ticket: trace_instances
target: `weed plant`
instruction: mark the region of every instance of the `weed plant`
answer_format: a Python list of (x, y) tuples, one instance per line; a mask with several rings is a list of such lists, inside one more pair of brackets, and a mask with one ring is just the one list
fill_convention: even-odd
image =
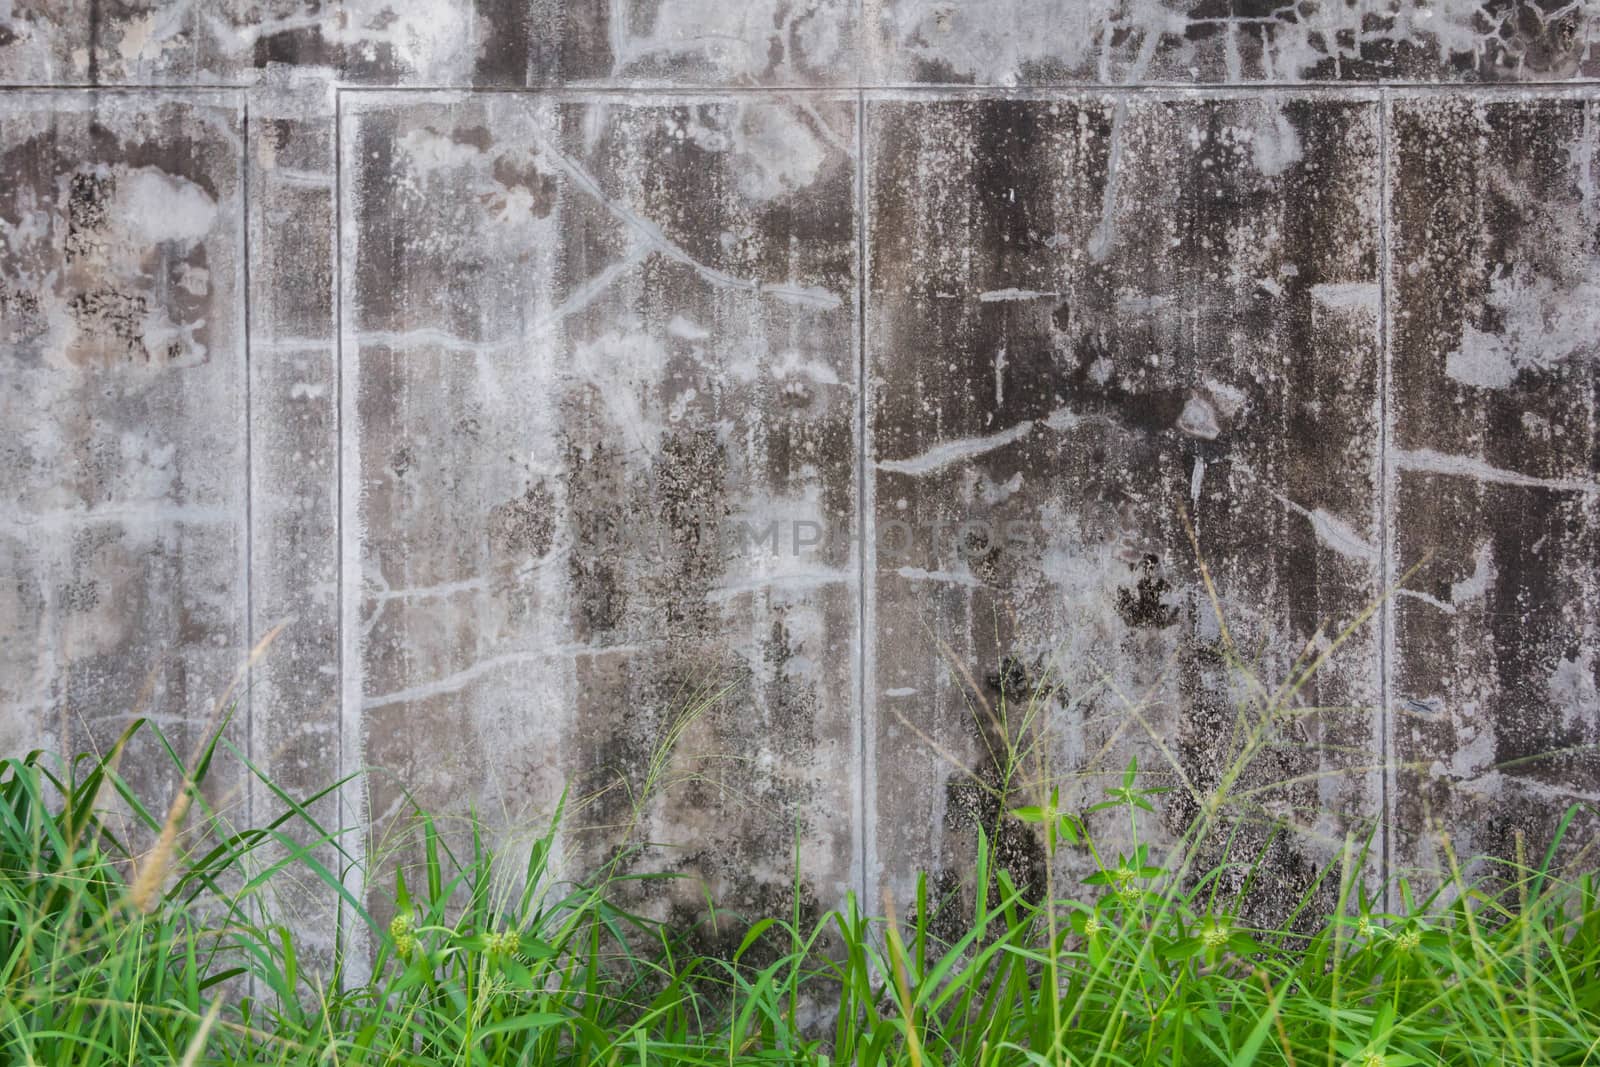
[[(1361, 848), (1352, 841), (1334, 869), (1338, 905), (1306, 934), (1298, 922), (1263, 930), (1241, 919), (1240, 899), (1218, 894), (1216, 871), (1191, 877), (1138, 839), (1140, 820), (1155, 806), (1132, 764), (1099, 811), (1071, 815), (1038, 805), (1015, 813), (1042, 826), (1053, 847), (1092, 850), (1097, 820), (1125, 820), (1134, 835), (1132, 849), (1104, 858), (1076, 899), (1027, 900), (980, 837), (967, 933), (950, 943), (924, 879), (903, 919), (867, 916), (855, 900), (808, 927), (796, 915), (760, 917), (727, 959), (692, 955), (680, 935), (619, 906), (616, 881), (574, 886), (551, 877), (554, 825), (536, 842), (516, 892), (509, 891), (480, 832), (465, 856), (452, 854), (430, 816), (419, 817), (423, 873), (418, 885), (395, 881), (395, 919), (380, 928), (320, 854), (343, 852), (339, 836), (316, 825), (305, 802), (284, 797), (285, 815), (263, 827), (219, 836), (203, 851), (187, 854), (173, 828), (199, 796), (212, 749), (191, 770), (177, 820), (150, 810), (119, 775), (114, 762), (137, 726), (108, 755), (53, 770), (39, 753), (0, 763), (0, 1053), (6, 1063), (52, 1065), (195, 1063), (462, 1065), (831, 1064), (889, 1065), (1226, 1064), (1242, 1065), (1583, 1064), (1600, 1061), (1600, 909), (1593, 873), (1559, 872), (1551, 865), (1561, 834), (1536, 861), (1518, 854), (1497, 865), (1493, 893), (1456, 875), (1427, 895), (1401, 881), (1394, 913), (1384, 913), (1364, 891)], [(364, 929), (373, 952), (366, 981), (347, 978), (349, 947), (341, 944), (332, 974), (301, 969), (294, 932), (262, 913), (263, 887), (292, 867), (320, 879)], [(134, 858), (102, 809), (113, 793), (156, 845)], [(802, 1019), (801, 1003), (827, 1005), (827, 1023)]]
[[(1149, 833), (1162, 789), (1132, 761), (1098, 803), (1067, 811), (1047, 767), (1029, 772), (1027, 762), (1048, 750), (1048, 681), (1013, 706), (985, 707), (1004, 773), (985, 784), (1009, 818), (1036, 832), (1050, 856), (1044, 891), (1017, 884), (980, 824), (968, 893), (941, 900), (923, 877), (907, 900), (871, 910), (854, 897), (813, 923), (791, 914), (753, 917), (737, 950), (718, 956), (692, 951), (693, 938), (629, 910), (636, 893), (620, 863), (579, 884), (552, 869), (561, 811), (538, 836), (516, 878), (506, 878), (483, 826), (446, 836), (430, 813), (416, 813), (413, 876), (383, 881), (342, 831), (322, 825), (311, 812), (346, 782), (309, 797), (290, 797), (216, 731), (203, 750), (182, 758), (151, 725), (137, 721), (105, 755), (59, 761), (36, 752), (0, 761), (0, 1061), (24, 1065), (197, 1064), (698, 1067), (776, 1064), (941, 1067), (1216, 1064), (1285, 1067), (1600, 1064), (1600, 905), (1593, 871), (1555, 864), (1580, 809), (1569, 809), (1540, 851), (1462, 863), (1440, 832), (1449, 869), (1429, 887), (1402, 880), (1375, 893), (1368, 838), (1351, 835), (1281, 923), (1254, 925), (1247, 905), (1252, 881), (1195, 861), (1232, 828), (1249, 766), (1300, 707), (1297, 694), (1364, 616), (1328, 641), (1315, 640), (1280, 686), (1260, 683), (1221, 629), (1225, 656), (1244, 679), (1230, 761), (1180, 837)], [(274, 913), (269, 888), (281, 877), (318, 882), (345, 913), (330, 967), (310, 967), (294, 925)], [(221, 752), (256, 777), (282, 813), (259, 827), (230, 828), (201, 788)], [(165, 808), (150, 806), (119, 772), (121, 755), (141, 729), (158, 738), (183, 781)], [(1053, 873), (1066, 850), (1092, 871), (1067, 885)], [(367, 907), (379, 884), (393, 890), (382, 922)]]

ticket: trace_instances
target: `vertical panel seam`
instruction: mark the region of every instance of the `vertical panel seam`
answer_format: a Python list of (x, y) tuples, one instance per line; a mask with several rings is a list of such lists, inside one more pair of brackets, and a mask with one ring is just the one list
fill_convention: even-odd
[(857, 581), (857, 754), (855, 812), (859, 869), (857, 891), (864, 909), (867, 905), (871, 877), (869, 864), (871, 855), (867, 797), (870, 770), (868, 733), (873, 721), (867, 703), (872, 659), (869, 655), (868, 560), (870, 545), (867, 514), (869, 464), (867, 451), (868, 371), (866, 336), (867, 293), (866, 142), (866, 84), (868, 68), (867, 0), (856, 0), (855, 53), (856, 141), (857, 325), (857, 471), (856, 512), (858, 568)]
[(1378, 506), (1380, 579), (1379, 630), (1379, 714), (1381, 783), (1380, 792), (1381, 843), (1380, 874), (1385, 911), (1390, 910), (1390, 883), (1392, 856), (1393, 799), (1390, 706), (1391, 702), (1390, 653), (1394, 617), (1391, 606), (1393, 561), (1390, 541), (1391, 507), (1388, 463), (1391, 372), (1389, 332), (1390, 204), (1389, 142), (1390, 130), (1390, 95), (1386, 87), (1379, 92), (1379, 296), (1378, 335), (1380, 367), (1378, 449), (1379, 467)]
[[(345, 347), (346, 303), (355, 294), (355, 286), (345, 286), (346, 262), (344, 219), (344, 154), (347, 147), (343, 125), (343, 87), (335, 89), (334, 125), (335, 179), (336, 360), (338, 373), (336, 431), (337, 447), (339, 575), (337, 585), (339, 640), (339, 693), (340, 823), (344, 869), (341, 873), (342, 891), (357, 904), (352, 907), (341, 905), (339, 931), (346, 962), (340, 973), (348, 981), (359, 984), (370, 976), (369, 935), (356, 910), (366, 899), (369, 874), (370, 810), (364, 753), (364, 682), (361, 630), (361, 475), (359, 397), (361, 347), (357, 330), (349, 353)], [(359, 155), (353, 152), (352, 159), (359, 168)]]
[[(334, 100), (332, 142), (334, 169), (334, 231), (333, 235), (334, 267), (334, 324), (335, 356), (334, 411), (335, 549), (337, 555), (335, 593), (338, 728), (336, 732), (336, 780), (341, 783), (336, 793), (336, 823), (341, 839), (346, 838), (348, 829), (347, 785), (343, 784), (347, 773), (345, 739), (347, 662), (344, 617), (345, 583), (344, 538), (344, 445), (343, 256), (343, 172), (342, 87), (336, 84), (333, 90)], [(335, 938), (340, 951), (347, 951), (345, 934), (349, 906), (336, 900), (337, 911)], [(337, 849), (343, 858), (345, 847), (342, 839)]]
[(872, 544), (868, 524), (869, 463), (868, 450), (868, 415), (869, 361), (867, 355), (867, 229), (866, 206), (867, 161), (866, 148), (866, 102), (864, 89), (856, 88), (856, 195), (855, 224), (857, 240), (857, 487), (856, 496), (857, 568), (857, 717), (858, 728), (855, 811), (859, 866), (857, 891), (865, 908), (871, 883), (870, 866), (871, 851), (867, 796), (870, 770), (868, 733), (873, 723), (868, 711), (869, 673), (871, 669), (868, 599), (869, 559)]
[[(250, 176), (250, 121), (248, 92), (241, 95), (241, 239), (243, 306), (243, 389), (244, 546), (244, 652), (247, 658), (244, 667), (244, 750), (248, 764), (256, 765), (254, 669), (253, 655), (256, 638), (256, 622), (254, 608), (254, 519), (253, 496), (255, 480), (254, 424), (252, 402), (253, 393), (251, 271), (252, 248), (251, 235), (252, 203)], [(245, 825), (254, 828), (257, 791), (253, 773), (247, 770), (244, 789)]]

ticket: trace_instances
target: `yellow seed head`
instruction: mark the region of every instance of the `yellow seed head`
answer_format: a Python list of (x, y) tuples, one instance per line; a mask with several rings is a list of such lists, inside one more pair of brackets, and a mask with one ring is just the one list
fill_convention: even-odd
[(509, 930), (502, 932), (488, 934), (486, 940), (486, 948), (489, 954), (501, 956), (514, 954), (520, 950), (520, 934), (514, 930)]
[(161, 892), (174, 854), (177, 836), (190, 804), (187, 781), (172, 804), (156, 844), (138, 865), (138, 873), (130, 892), (131, 901), (139, 911), (147, 913), (153, 911), (161, 899)]

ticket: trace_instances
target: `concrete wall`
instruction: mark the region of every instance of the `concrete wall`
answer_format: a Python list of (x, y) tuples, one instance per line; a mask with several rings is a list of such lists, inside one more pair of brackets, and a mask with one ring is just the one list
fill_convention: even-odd
[[(1264, 896), (1281, 901), (1353, 831), (1377, 822), (1382, 874), (1435, 865), (1434, 819), (1469, 853), (1545, 832), (1564, 803), (1600, 792), (1600, 426), (1600, 11), (1591, 0), (1260, 3), (1195, 0), (357, 0), (328, 4), (13, 2), (0, 7), (0, 574), (0, 736), (8, 750), (104, 746), (136, 710), (192, 741), (249, 646), (281, 622), (229, 729), (243, 751), (292, 790), (309, 790), (364, 766), (382, 770), (320, 808), (328, 820), (383, 829), (415, 799), (516, 825), (548, 810), (566, 781), (587, 798), (564, 845), (569, 870), (595, 865), (631, 835), (654, 843), (628, 864), (696, 872), (725, 907), (787, 910), (797, 837), (805, 907), (910, 889), (917, 869), (959, 888), (978, 822), (996, 818), (994, 751), (1025, 727), (991, 722), (980, 707), (1047, 677), (1063, 682), (1043, 749), (1075, 807), (1135, 755), (1174, 784), (1210, 789), (1227, 761), (1238, 688), (1182, 517), (1191, 514), (1233, 638), (1275, 682), (1422, 563), (1300, 694), (1279, 746), (1250, 772), (1254, 844), (1281, 818)], [(274, 805), (230, 769), (216, 795), (231, 817), (260, 818)], [(1000, 844), (1019, 879), (1043, 872), (1040, 841), (1009, 823)], [(172, 784), (148, 747), (126, 763), (154, 789)], [(1181, 787), (1154, 832), (1178, 829), (1195, 808)], [(730, 682), (735, 693), (694, 717), (683, 707)], [(679, 887), (660, 906), (694, 909), (699, 890)]]

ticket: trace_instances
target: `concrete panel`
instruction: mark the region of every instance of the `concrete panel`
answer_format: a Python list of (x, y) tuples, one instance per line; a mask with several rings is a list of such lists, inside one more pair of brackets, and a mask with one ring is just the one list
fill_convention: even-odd
[(1600, 291), (1600, 223), (1594, 158), (1599, 128), (1593, 96), (1561, 95), (1534, 99), (1424, 97), (1393, 102), (1390, 296), (1392, 324), (1389, 485), (1393, 514), (1391, 571), (1397, 576), (1421, 561), (1422, 568), (1394, 603), (1392, 748), (1396, 761), (1396, 867), (1436, 870), (1445, 862), (1429, 823), (1451, 830), (1463, 857), (1484, 849), (1511, 856), (1517, 830), (1539, 850), (1565, 805), (1600, 790), (1597, 638), (1600, 634), (1600, 353), (1596, 296)]
[(485, 34), (473, 57), (472, 82), (479, 85), (564, 85), (641, 82), (703, 86), (787, 85), (853, 85), (857, 76), (857, 0), (742, 0), (738, 4), (711, 0), (535, 0), (477, 0), (474, 17)]
[(420, 83), (463, 82), (471, 75), (474, 52), (495, 27), (479, 24), (466, 0), (337, 0), (331, 3), (301, 0), (265, 5), (237, 0), (140, 0), (112, 5), (90, 0), (19, 0), (0, 15), (0, 80), (7, 84), (106, 85), (129, 84), (199, 85), (249, 83), (269, 67), (319, 68), (325, 76), (386, 81), (409, 79)]
[[(1170, 836), (1227, 766), (1239, 696), (1181, 517), (1192, 513), (1237, 647), (1270, 683), (1419, 562), (1422, 568), (1271, 726), (1279, 742), (1246, 777), (1249, 854), (1281, 818), (1263, 910), (1276, 909), (1351, 828), (1389, 814), (1381, 851), (1394, 871), (1439, 871), (1430, 822), (1455, 827), (1461, 851), (1511, 851), (1517, 829), (1538, 840), (1567, 800), (1599, 795), (1600, 453), (1596, 430), (1594, 92), (1556, 83), (1600, 77), (1592, 3), (1143, 0), (290, 0), (286, 3), (18, 0), (0, 12), (0, 480), (0, 739), (13, 751), (105, 745), (138, 709), (192, 742), (253, 639), (286, 624), (251, 676), (234, 737), (283, 786), (304, 794), (365, 766), (373, 779), (318, 809), (326, 820), (386, 833), (410, 801), (523, 825), (573, 783), (569, 869), (590, 870), (642, 839), (628, 869), (698, 871), (723, 907), (783, 910), (797, 832), (808, 898), (832, 903), (849, 887), (905, 893), (922, 865), (959, 891), (978, 822), (994, 828), (1019, 880), (1043, 877), (1040, 842), (1000, 816), (1001, 742), (1047, 725), (1048, 770), (1027, 772), (1082, 806), (1134, 755), (1177, 788), (1151, 833)], [(1024, 726), (1019, 699), (1054, 663), (1070, 695)], [(273, 802), (239, 792), (236, 767), (218, 773), (231, 817), (269, 818)], [(162, 756), (144, 749), (129, 763), (156, 794), (171, 786)], [(284, 901), (309, 932), (332, 931), (323, 900)], [(376, 91), (384, 87), (552, 88), (549, 94)], [(690, 723), (681, 709), (727, 684), (735, 694)], [(694, 907), (689, 885), (656, 908)], [(170, 86), (141, 92), (33, 87)]]
[[(590, 870), (628, 843), (656, 842), (626, 864), (700, 873), (724, 907), (777, 907), (789, 891), (796, 834), (805, 891), (813, 901), (836, 902), (855, 876), (857, 563), (849, 532), (856, 507), (855, 102), (746, 94), (733, 99), (351, 96), (344, 99), (344, 431), (346, 715), (358, 714), (363, 761), (386, 770), (370, 784), (378, 833), (408, 800), (459, 811), (472, 802), (500, 824), (526, 825), (549, 811), (567, 778), (573, 781), (567, 860)], [(689, 722), (682, 714), (696, 693), (734, 685), (730, 698)], [(681, 907), (698, 907), (697, 885), (672, 888)]]
[(850, 85), (856, 79), (856, 7), (853, 0), (744, 0), (732, 4), (703, 0), (472, 0), (295, 0), (267, 5), (241, 0), (142, 0), (111, 5), (92, 0), (19, 0), (0, 14), (0, 84), (248, 84), (272, 68), (309, 68), (348, 82), (371, 84), (521, 86), (623, 81), (701, 85)]
[[(335, 316), (336, 204), (335, 96), (323, 82), (287, 81), (252, 91), (249, 99), (250, 267), (251, 635), (257, 640), (277, 626), (278, 635), (251, 672), (251, 751), (258, 766), (288, 793), (301, 799), (330, 787), (341, 775), (338, 506), (338, 376)], [(296, 923), (303, 943), (332, 947), (331, 895), (322, 887), (281, 879), (277, 914)], [(253, 814), (258, 825), (276, 816), (284, 807), (264, 789), (258, 789)], [(331, 796), (310, 809), (327, 829), (342, 825), (338, 799)]]
[[(0, 94), (0, 233), (0, 484), (3, 488), (0, 714), (6, 750), (17, 754), (39, 746), (66, 753), (105, 748), (138, 712), (156, 719), (183, 752), (217, 721), (211, 710), (242, 661), (244, 647), (246, 462), (241, 108), (233, 95), (14, 93)], [(130, 754), (124, 769), (160, 805), (168, 797), (171, 765), (153, 744)], [(222, 794), (235, 818), (246, 810), (242, 793)], [(244, 740), (245, 703), (232, 735)]]
[(1454, 81), (1561, 79), (1594, 76), (1600, 69), (1595, 12), (1583, 3), (1538, 4), (1488, 0), (1402, 0), (1380, 4), (1330, 0), (1284, 3), (1270, 0), (959, 0), (864, 0), (869, 47), (868, 84), (965, 83), (984, 85), (1136, 84), (1153, 81), (1239, 84), (1353, 80)]
[[(1055, 786), (1070, 811), (1097, 800), (1132, 755), (1173, 793), (1149, 831), (1158, 838), (1182, 829), (1234, 759), (1240, 679), (1224, 667), (1224, 639), (1202, 585), (1181, 515), (1192, 513), (1234, 643), (1270, 687), (1376, 599), (1379, 587), (1379, 108), (1372, 99), (1244, 95), (1212, 100), (1186, 98), (879, 99), (868, 108), (867, 341), (876, 584), (866, 704), (876, 785), (869, 825), (879, 880), (900, 895), (922, 867), (952, 890), (970, 876), (975, 824), (986, 825), (1019, 883), (1039, 888), (1046, 867), (1041, 841), (1001, 809), (1038, 802)], [(1356, 634), (1269, 727), (1273, 743), (1239, 780), (1249, 794), (1235, 855), (1253, 858), (1275, 819), (1289, 825), (1264, 868), (1256, 910), (1280, 910), (1352, 829), (1380, 814), (1377, 628), (1370, 624)], [(1029, 715), (1027, 694), (1045, 680), (1064, 685), (1066, 695)], [(1073, 853), (1061, 873), (1083, 874), (1088, 859)], [(1027, 755), (1008, 778), (1008, 751)], [(1098, 827), (1116, 839), (1122, 819)]]

